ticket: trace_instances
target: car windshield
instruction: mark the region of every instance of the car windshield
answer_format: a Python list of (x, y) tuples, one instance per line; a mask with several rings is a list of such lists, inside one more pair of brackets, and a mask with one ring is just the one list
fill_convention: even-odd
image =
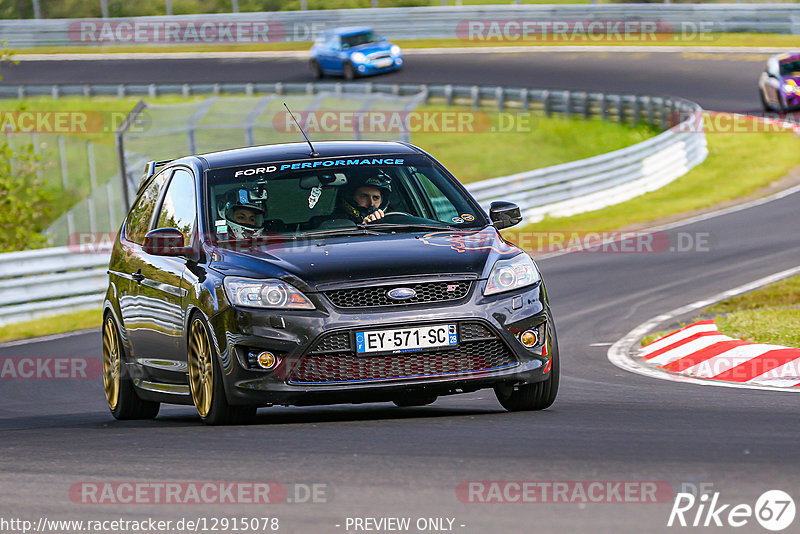
[(342, 36), (341, 39), (343, 45), (347, 44), (350, 48), (369, 43), (378, 41), (378, 39), (372, 31), (368, 31), (360, 33)]
[(791, 74), (800, 72), (800, 59), (784, 62), (780, 63), (780, 71), (781, 75)]
[[(432, 229), (462, 229), (482, 227), (489, 223), (484, 213), (436, 163), (424, 155), (398, 154), (307, 159), (216, 169), (207, 172), (207, 208), (208, 225), (216, 240), (236, 240), (275, 235), (292, 238), (333, 236), (379, 232), (428, 231)], [(365, 222), (365, 218), (380, 209), (384, 216)]]

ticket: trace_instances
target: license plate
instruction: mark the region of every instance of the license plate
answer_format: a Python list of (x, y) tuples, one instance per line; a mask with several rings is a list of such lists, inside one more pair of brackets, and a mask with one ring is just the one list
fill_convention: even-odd
[(392, 59), (379, 59), (381, 60), (376, 60), (374, 61), (374, 65), (378, 68), (382, 68), (391, 66), (394, 63)]
[(452, 324), (419, 327), (385, 330), (377, 330), (356, 332), (357, 353), (390, 352), (406, 352), (422, 350), (428, 348), (458, 345), (456, 325)]

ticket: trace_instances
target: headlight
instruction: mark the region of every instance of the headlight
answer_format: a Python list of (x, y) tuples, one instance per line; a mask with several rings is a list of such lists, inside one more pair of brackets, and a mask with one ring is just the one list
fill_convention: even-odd
[(314, 305), (299, 291), (289, 284), (279, 280), (255, 280), (242, 278), (226, 277), (223, 282), (226, 294), (230, 302), (234, 305), (261, 308), (302, 309), (315, 309)]
[(360, 63), (365, 62), (366, 58), (364, 54), (360, 52), (354, 52), (356, 53), (351, 54), (350, 58), (353, 62)]
[(792, 94), (796, 92), (798, 88), (799, 87), (793, 84), (783, 84), (783, 89), (785, 93)]
[(507, 260), (498, 260), (493, 267), (489, 276), (484, 292), (486, 296), (511, 290), (522, 288), (536, 283), (540, 281), (541, 277), (532, 259), (527, 254), (523, 253)]
[(397, 45), (392, 45), (390, 49), (390, 52), (392, 56), (398, 56), (401, 54), (401, 50), (399, 46)]

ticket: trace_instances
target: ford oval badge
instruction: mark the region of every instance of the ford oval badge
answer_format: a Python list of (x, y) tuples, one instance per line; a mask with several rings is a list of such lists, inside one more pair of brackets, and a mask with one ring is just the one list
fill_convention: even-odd
[(412, 298), (416, 296), (416, 291), (410, 288), (402, 287), (398, 288), (395, 288), (387, 292), (388, 297), (394, 300), (407, 300)]

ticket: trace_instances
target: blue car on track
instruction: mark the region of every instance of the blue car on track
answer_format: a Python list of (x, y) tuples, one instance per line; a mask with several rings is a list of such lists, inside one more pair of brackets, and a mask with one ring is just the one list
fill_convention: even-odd
[(310, 68), (314, 77), (319, 79), (324, 75), (341, 75), (348, 80), (352, 80), (357, 76), (377, 74), (397, 70), (404, 64), (400, 47), (377, 35), (369, 27), (344, 27), (325, 31), (319, 35), (311, 49)]

